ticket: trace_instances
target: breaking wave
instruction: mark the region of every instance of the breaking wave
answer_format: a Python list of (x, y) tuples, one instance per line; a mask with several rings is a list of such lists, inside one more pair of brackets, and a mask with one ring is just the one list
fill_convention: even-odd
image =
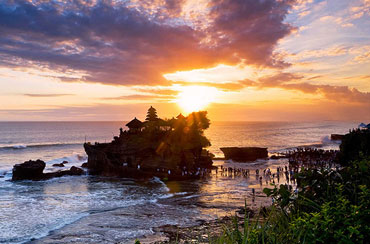
[(75, 146), (82, 145), (82, 143), (44, 143), (42, 144), (30, 144), (26, 145), (22, 144), (14, 145), (0, 146), (0, 150), (18, 150), (32, 148), (37, 148), (54, 147), (58, 147)]

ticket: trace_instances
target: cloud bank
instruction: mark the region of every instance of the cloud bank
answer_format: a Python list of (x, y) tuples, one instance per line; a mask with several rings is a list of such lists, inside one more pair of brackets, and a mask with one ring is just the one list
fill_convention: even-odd
[[(187, 1), (164, 0), (160, 1), (111, 1), (106, 0), (96, 1), (78, 0), (70, 1), (50, 1), (4, 0), (0, 4), (0, 67), (34, 67), (81, 73), (82, 81), (122, 85), (165, 85), (170, 82), (163, 78), (163, 74), (177, 71), (211, 67), (221, 63), (234, 65), (242, 63), (259, 66), (282, 67), (289, 65), (278, 58), (274, 51), (278, 41), (289, 34), (294, 28), (283, 21), (295, 1), (291, 0), (209, 0), (202, 10), (185, 8)], [(63, 81), (75, 81), (73, 79), (61, 77)], [(203, 22), (198, 19), (204, 15)]]

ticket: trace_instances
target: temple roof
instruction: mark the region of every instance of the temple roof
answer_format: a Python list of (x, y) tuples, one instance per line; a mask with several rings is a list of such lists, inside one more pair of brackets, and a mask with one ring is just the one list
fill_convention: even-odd
[(185, 119), (185, 118), (181, 113), (175, 118), (180, 119)]
[(135, 117), (133, 120), (126, 124), (127, 127), (132, 128), (139, 128), (143, 127), (143, 122), (142, 122)]

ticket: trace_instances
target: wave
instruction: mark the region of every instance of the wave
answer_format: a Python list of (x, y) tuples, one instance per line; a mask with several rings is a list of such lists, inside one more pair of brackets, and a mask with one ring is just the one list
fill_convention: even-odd
[(29, 145), (22, 144), (14, 145), (0, 146), (0, 150), (14, 150), (25, 149), (34, 148), (53, 147), (57, 147), (74, 146), (83, 145), (83, 143), (44, 143), (42, 144), (27, 144)]
[(299, 146), (297, 147), (312, 147), (321, 148), (326, 146), (337, 145), (338, 145), (342, 142), (339, 140), (331, 140), (329, 136), (326, 136), (322, 137), (320, 142), (309, 144), (307, 144)]
[(269, 153), (283, 153), (287, 151), (295, 150), (298, 148), (327, 148), (334, 149), (338, 147), (341, 143), (341, 141), (339, 140), (331, 140), (329, 136), (325, 136), (321, 138), (320, 142), (316, 142), (308, 144), (306, 144), (290, 147), (279, 149), (269, 151)]
[(83, 163), (87, 161), (87, 155), (76, 154), (72, 154), (74, 155), (67, 156), (60, 158), (53, 159), (49, 161), (46, 162), (47, 165), (49, 165), (57, 163), (63, 163), (61, 162), (66, 161), (70, 164), (79, 164)]
[(169, 192), (170, 190), (164, 182), (159, 179), (161, 178), (155, 177), (154, 176), (151, 180), (151, 182), (153, 182), (161, 184), (163, 188), (166, 192)]

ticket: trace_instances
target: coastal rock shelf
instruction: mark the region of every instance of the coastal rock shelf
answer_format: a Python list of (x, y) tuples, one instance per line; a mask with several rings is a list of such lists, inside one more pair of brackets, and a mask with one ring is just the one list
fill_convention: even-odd
[(186, 117), (180, 114), (177, 118), (166, 120), (158, 118), (156, 110), (150, 106), (145, 122), (142, 122), (135, 118), (126, 125), (130, 129), (126, 131), (120, 130), (120, 135), (115, 137), (111, 143), (85, 143), (84, 147), (88, 157), (87, 167), (90, 173), (109, 176), (114, 176), (134, 178), (150, 178), (156, 176), (165, 179), (173, 180), (193, 178), (199, 178), (211, 168), (212, 164), (211, 154), (203, 148), (210, 145), (208, 139), (204, 136), (203, 131), (209, 127), (209, 121), (206, 116), (206, 111), (195, 112)]
[(60, 177), (68, 175), (72, 176), (75, 175), (80, 175), (85, 174), (83, 170), (77, 167), (73, 166), (68, 170), (47, 173), (43, 173), (43, 171), (46, 165), (44, 161), (40, 160), (33, 161), (32, 159), (21, 164), (18, 164), (14, 165), (12, 175), (12, 179), (13, 181), (20, 180), (45, 180), (57, 177)]
[(258, 159), (263, 159), (268, 157), (268, 153), (267, 148), (253, 147), (223, 147), (219, 149), (224, 153), (225, 157), (226, 160), (230, 159), (239, 162), (243, 162), (254, 161)]

